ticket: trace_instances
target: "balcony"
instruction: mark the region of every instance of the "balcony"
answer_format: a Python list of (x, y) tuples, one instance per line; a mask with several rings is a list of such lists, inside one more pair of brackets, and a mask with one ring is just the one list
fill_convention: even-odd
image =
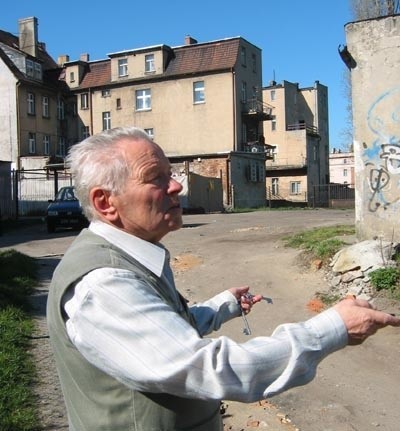
[(260, 141), (255, 141), (247, 142), (243, 143), (242, 146), (244, 152), (261, 153), (265, 154), (265, 159), (268, 160), (273, 160), (274, 157), (273, 152), (276, 147), (272, 145), (266, 144), (265, 143), (263, 139), (258, 140)]
[(319, 136), (318, 128), (315, 126), (307, 124), (303, 122), (298, 122), (300, 123), (292, 124), (288, 125), (286, 129), (288, 131), (305, 130), (307, 135), (315, 136)]
[(263, 121), (272, 120), (273, 116), (272, 115), (272, 111), (274, 107), (255, 98), (253, 98), (246, 101), (242, 101), (242, 115), (248, 119), (251, 119), (255, 121)]

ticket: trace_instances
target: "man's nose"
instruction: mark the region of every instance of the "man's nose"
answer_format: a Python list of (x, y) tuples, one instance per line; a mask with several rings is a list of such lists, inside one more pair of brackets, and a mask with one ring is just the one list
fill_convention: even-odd
[(169, 192), (172, 193), (179, 193), (182, 191), (183, 187), (180, 182), (176, 181), (175, 179), (171, 177), (169, 185)]

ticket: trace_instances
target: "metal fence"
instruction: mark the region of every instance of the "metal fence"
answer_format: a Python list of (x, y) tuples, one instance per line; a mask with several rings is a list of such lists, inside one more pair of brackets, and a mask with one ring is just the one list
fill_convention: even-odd
[(60, 187), (72, 185), (72, 179), (70, 173), (62, 171), (51, 171), (43, 169), (35, 169), (33, 170), (12, 170), (10, 175), (0, 177), (0, 214), (2, 218), (15, 219), (24, 216), (44, 216), (50, 199), (54, 199), (55, 195)]

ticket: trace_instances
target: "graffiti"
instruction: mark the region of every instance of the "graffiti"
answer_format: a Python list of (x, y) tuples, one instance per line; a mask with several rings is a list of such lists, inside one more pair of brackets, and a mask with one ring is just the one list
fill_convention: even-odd
[(369, 128), (376, 137), (375, 141), (368, 147), (365, 143), (362, 156), (367, 173), (366, 178), (370, 192), (368, 208), (372, 213), (380, 209), (386, 210), (392, 204), (400, 200), (400, 86), (388, 91), (383, 94), (374, 102), (369, 110), (367, 119)]

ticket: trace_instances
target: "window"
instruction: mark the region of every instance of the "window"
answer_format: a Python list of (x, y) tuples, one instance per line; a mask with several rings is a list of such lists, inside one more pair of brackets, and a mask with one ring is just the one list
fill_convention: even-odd
[(145, 128), (144, 130), (147, 134), (153, 141), (154, 138), (154, 129), (152, 128)]
[(301, 182), (299, 181), (293, 181), (295, 182), (290, 182), (290, 194), (295, 195), (296, 195), (300, 194), (301, 190)]
[(145, 72), (154, 72), (155, 70), (154, 58), (154, 54), (147, 54), (149, 55), (145, 55)]
[(276, 116), (274, 116), (276, 115), (272, 116), (271, 125), (271, 131), (276, 131)]
[(75, 76), (74, 72), (70, 72), (70, 82), (75, 82)]
[(140, 111), (141, 110), (150, 110), (151, 108), (151, 89), (144, 89), (140, 90), (136, 90), (135, 95), (136, 93), (136, 110)]
[(82, 140), (87, 138), (91, 135), (90, 134), (89, 126), (82, 126), (81, 132)]
[(118, 73), (119, 77), (127, 76), (128, 74), (128, 60), (126, 59), (119, 59), (118, 62)]
[(116, 108), (117, 110), (122, 109), (121, 99), (119, 98), (117, 98), (116, 101)]
[(241, 59), (241, 64), (244, 66), (246, 66), (246, 49), (245, 47), (241, 47), (241, 53), (240, 51)]
[(270, 95), (270, 100), (273, 101), (276, 99), (276, 92), (275, 90), (271, 90)]
[(43, 151), (45, 155), (49, 155), (50, 153), (50, 136), (48, 135), (44, 135), (43, 138), (43, 146), (44, 150)]
[(87, 109), (89, 109), (89, 94), (87, 93), (82, 93), (80, 96), (80, 100), (81, 108), (82, 110)]
[(30, 154), (34, 154), (36, 151), (36, 134), (34, 133), (29, 132), (28, 134), (29, 152)]
[(279, 195), (279, 178), (272, 178), (272, 195), (276, 196)]
[(258, 164), (258, 181), (261, 182), (265, 182), (265, 164), (260, 164), (262, 163)]
[(108, 110), (108, 112), (103, 112), (102, 115), (103, 130), (110, 130), (111, 128), (111, 114)]
[(42, 116), (46, 118), (48, 118), (50, 117), (49, 110), (49, 99), (47, 96), (43, 96), (42, 99)]
[(58, 99), (57, 102), (57, 119), (59, 120), (63, 120), (64, 118), (64, 101), (62, 99)]
[(110, 97), (111, 95), (111, 93), (109, 89), (104, 89), (103, 91), (102, 89), (101, 96), (104, 97)]
[(193, 83), (193, 103), (195, 104), (200, 103), (204, 103), (205, 101), (205, 94), (204, 81), (198, 81)]
[(343, 160), (344, 165), (345, 164), (347, 164), (347, 160), (345, 157)]
[(257, 63), (256, 56), (253, 52), (252, 57), (252, 71), (255, 72), (257, 71)]
[(27, 106), (28, 114), (31, 115), (35, 115), (35, 95), (32, 93), (28, 93), (27, 98)]
[(26, 75), (32, 77), (33, 77), (34, 73), (34, 65), (32, 60), (27, 59), (26, 62)]
[(42, 78), (42, 68), (41, 64), (37, 63), (34, 63), (34, 75), (35, 79), (41, 80)]
[(244, 104), (247, 100), (247, 83), (244, 81), (242, 81), (241, 92), (241, 99)]
[(347, 169), (343, 169), (343, 176), (346, 177), (347, 177), (348, 173), (348, 170)]
[(59, 137), (58, 142), (56, 155), (59, 156), (64, 157), (65, 155), (65, 138), (63, 137)]

